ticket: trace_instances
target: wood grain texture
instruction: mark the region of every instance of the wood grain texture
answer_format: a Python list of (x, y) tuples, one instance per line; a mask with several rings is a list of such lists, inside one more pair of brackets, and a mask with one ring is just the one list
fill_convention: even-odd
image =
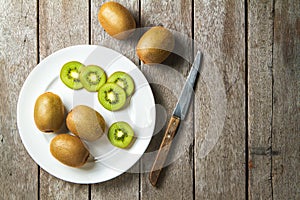
[(180, 123), (180, 118), (173, 116), (172, 116), (170, 120), (166, 129), (165, 134), (163, 138), (155, 159), (153, 165), (149, 174), (149, 178), (150, 182), (153, 186), (156, 186), (157, 182), (158, 182), (159, 176), (163, 167), (168, 156), (169, 151), (172, 144), (173, 139), (175, 136), (177, 130), (178, 130)]
[(272, 143), (272, 151), (277, 151), (279, 156), (272, 156), (272, 172), (273, 194), (273, 199), (300, 199), (299, 187), (300, 183), (300, 175), (299, 171), (300, 167), (300, 135), (299, 137), (300, 129), (300, 83), (300, 5), (298, 0), (292, 1), (275, 1), (274, 35), (273, 60), (273, 112)]
[[(192, 131), (191, 133), (193, 117), (192, 106), (185, 120), (180, 123), (179, 129), (172, 143), (173, 143), (168, 155), (165, 166), (161, 172), (160, 177), (157, 183), (157, 187), (155, 188), (149, 183), (149, 172), (151, 168), (165, 132), (168, 121), (171, 117), (172, 110), (174, 109), (177, 100), (179, 96), (180, 89), (183, 84), (184, 80), (175, 75), (177, 73), (159, 73), (166, 71), (161, 69), (162, 66), (147, 68), (143, 65), (143, 72), (146, 74), (148, 79), (151, 84), (152, 90), (155, 96), (155, 100), (158, 111), (156, 117), (159, 125), (155, 128), (154, 134), (148, 147), (145, 154), (142, 158), (141, 165), (143, 174), (141, 174), (141, 199), (192, 199), (193, 197), (192, 185), (193, 177), (193, 160)], [(150, 78), (150, 74), (165, 74), (165, 77), (158, 77), (164, 81), (169, 79), (170, 82), (177, 81), (182, 84), (175, 84), (171, 87), (157, 82), (153, 80), (155, 76)]]
[[(39, 30), (40, 52), (40, 58), (41, 60), (57, 50), (73, 45), (84, 44), (88, 44), (89, 38), (89, 8), (88, 2), (74, 1), (47, 1), (43, 0), (39, 2)], [(69, 183), (62, 180), (58, 179), (41, 169), (40, 178), (40, 199), (88, 199), (88, 186)]]
[[(142, 160), (126, 173), (109, 181), (89, 186), (69, 183), (58, 179), (39, 168), (29, 156), (20, 139), (17, 127), (17, 100), (22, 85), (28, 75), (38, 62), (59, 49), (73, 45), (90, 43), (103, 45), (120, 52), (139, 65), (139, 61), (135, 53), (135, 46), (143, 30), (127, 40), (119, 41), (106, 34), (97, 20), (98, 9), (105, 0), (77, 1), (18, 0), (7, 1), (1, 0), (0, 5), (0, 77), (2, 77), (0, 95), (0, 199), (237, 199), (246, 199), (246, 164), (249, 169), (249, 199), (299, 199), (300, 139), (300, 109), (300, 5), (298, 0), (280, 1), (255, 1), (247, 0), (247, 7), (245, 12), (245, 1), (231, 0), (193, 0), (168, 1), (148, 0), (117, 0), (123, 5), (128, 8), (133, 15), (139, 27), (162, 25), (172, 30), (176, 35), (175, 52), (161, 65), (142, 65), (141, 69), (150, 83), (154, 94), (157, 108), (157, 120), (153, 138)], [(194, 34), (195, 40), (195, 48), (203, 51), (204, 55), (203, 68), (197, 84), (195, 98), (187, 118), (181, 123), (167, 160), (168, 166), (163, 169), (157, 189), (150, 184), (147, 173), (136, 173), (150, 170), (172, 112), (192, 62), (192, 47), (190, 39)], [(248, 47), (248, 72), (245, 68), (245, 38), (246, 34)], [(245, 162), (245, 142), (249, 145), (249, 162)], [(248, 33), (245, 32), (245, 15), (248, 14)], [(244, 141), (247, 127), (250, 140)], [(244, 103), (248, 92), (248, 106)], [(246, 117), (245, 108), (249, 109)], [(244, 90), (248, 83), (248, 91)], [(248, 127), (244, 126), (248, 119)]]
[(272, 184), (271, 180), (272, 156), (273, 152), (271, 152), (272, 148), (271, 133), (272, 127), (272, 75), (273, 25), (273, 1), (248, 1), (248, 122), (249, 138), (248, 142), (249, 146), (249, 159), (248, 163), (249, 169), (249, 199), (272, 199)]
[[(195, 1), (194, 29), (196, 44), (196, 48), (202, 49), (204, 58), (203, 67), (200, 79), (200, 83), (196, 89), (195, 106), (195, 195), (196, 199), (245, 199), (245, 136), (246, 132), (245, 125), (245, 46), (244, 1), (219, 0), (217, 1)], [(225, 107), (218, 107), (223, 104)]]
[[(91, 40), (92, 44), (100, 45), (105, 46), (121, 53), (130, 59), (137, 65), (139, 64), (137, 57), (135, 53), (135, 48), (137, 41), (138, 34), (132, 36), (125, 40), (118, 40), (114, 38), (107, 34), (103, 28), (98, 20), (98, 12), (102, 4), (108, 1), (102, 1), (92, 0), (91, 5)], [(115, 1), (121, 4), (130, 11), (134, 18), (138, 28), (139, 22), (139, 1), (137, 0), (118, 0), (120, 1)]]
[[(139, 162), (132, 168), (134, 168), (133, 172), (125, 173), (117, 177), (112, 180), (97, 184), (91, 185), (91, 199), (112, 199), (121, 200), (126, 199), (130, 200), (139, 199)], [(135, 45), (136, 41), (131, 37), (126, 40), (118, 40), (113, 38), (106, 33), (100, 24), (98, 20), (98, 12), (100, 8), (104, 1), (91, 0), (91, 44), (97, 44), (102, 45), (115, 50), (121, 53), (129, 58), (133, 62), (138, 65), (138, 60), (135, 54)], [(118, 2), (128, 9), (135, 19), (137, 24), (139, 24), (139, 1), (135, 0), (121, 0), (116, 2)]]
[(39, 3), (39, 24), (40, 58), (41, 60), (52, 53), (60, 49), (73, 45), (88, 44), (89, 40), (89, 6), (88, 2), (74, 1), (54, 1), (40, 0)]
[(38, 199), (38, 167), (30, 157), (26, 151), (21, 141), (17, 127), (17, 106), (18, 96), (22, 86), (27, 76), (37, 63), (37, 56), (36, 51), (37, 47), (36, 38), (36, 2), (27, 0), (25, 1), (0, 1), (0, 62), (1, 68), (0, 73), (1, 79), (0, 102), (0, 172), (0, 199)]
[[(175, 35), (175, 50), (181, 49), (187, 52), (179, 52), (188, 57), (181, 58), (180, 55), (173, 54), (164, 61), (162, 65), (142, 65), (142, 70), (151, 85), (158, 108), (165, 111), (167, 117), (158, 116), (157, 121), (164, 121), (170, 118), (186, 76), (190, 68), (189, 62), (192, 55), (192, 46), (188, 46), (185, 38), (192, 37), (192, 5), (192, 1), (187, 0), (179, 1), (145, 1), (141, 1), (141, 27), (149, 27), (161, 25), (172, 30)], [(141, 175), (141, 199), (193, 199), (193, 158), (192, 154), (193, 136), (193, 106), (191, 106), (190, 111), (186, 119), (182, 122), (172, 146), (170, 152), (167, 162), (169, 165), (163, 169), (156, 189), (150, 184), (148, 172)], [(149, 163), (151, 167), (154, 159), (163, 137), (168, 122), (167, 120), (162, 129), (155, 133), (147, 150), (147, 154), (153, 154), (152, 163), (143, 158), (142, 162), (142, 169), (148, 168)], [(184, 36), (185, 37), (176, 36), (176, 31)]]

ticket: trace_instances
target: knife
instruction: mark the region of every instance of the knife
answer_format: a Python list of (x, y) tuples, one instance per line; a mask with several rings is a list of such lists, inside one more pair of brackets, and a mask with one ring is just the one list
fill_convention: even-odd
[(201, 63), (202, 55), (200, 51), (198, 51), (193, 64), (186, 81), (182, 90), (179, 98), (175, 108), (172, 115), (171, 119), (170, 119), (166, 130), (157, 154), (150, 172), (149, 177), (150, 183), (154, 186), (156, 186), (158, 179), (162, 169), (165, 162), (173, 140), (174, 136), (175, 136), (181, 121), (185, 119), (193, 94), (193, 90), (196, 78), (199, 71)]

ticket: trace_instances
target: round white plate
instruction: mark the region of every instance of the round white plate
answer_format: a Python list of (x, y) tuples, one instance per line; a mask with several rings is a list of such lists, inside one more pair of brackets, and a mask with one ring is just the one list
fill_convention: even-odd
[[(49, 173), (61, 179), (71, 182), (85, 184), (102, 182), (113, 178), (121, 174), (126, 171), (135, 164), (145, 151), (151, 139), (154, 130), (155, 122), (155, 104), (153, 95), (148, 82), (140, 70), (128, 59), (116, 51), (101, 46), (91, 45), (80, 45), (70, 47), (57, 51), (40, 62), (28, 76), (20, 92), (17, 108), (17, 121), (20, 135), (23, 143), (29, 154), (37, 164)], [(77, 105), (86, 105), (92, 107), (105, 117), (107, 127), (117, 121), (125, 121), (129, 123), (135, 132), (136, 139), (133, 144), (129, 149), (120, 149), (111, 145), (106, 134), (96, 141), (90, 143), (85, 142), (90, 152), (96, 159), (96, 161), (90, 161), (80, 168), (74, 168), (64, 165), (58, 161), (51, 155), (49, 145), (51, 140), (56, 134), (50, 134), (44, 133), (38, 130), (35, 124), (33, 116), (35, 102), (39, 95), (47, 91), (59, 94), (68, 112)], [(74, 90), (70, 89), (62, 83), (59, 77), (61, 67), (67, 62), (74, 60), (79, 61), (86, 65), (93, 64), (100, 66), (105, 70), (108, 76), (117, 71), (123, 71), (131, 75), (135, 83), (135, 91), (128, 106), (120, 111), (112, 112), (107, 110), (101, 106), (98, 100), (96, 92), (89, 92), (84, 89), (78, 90)]]

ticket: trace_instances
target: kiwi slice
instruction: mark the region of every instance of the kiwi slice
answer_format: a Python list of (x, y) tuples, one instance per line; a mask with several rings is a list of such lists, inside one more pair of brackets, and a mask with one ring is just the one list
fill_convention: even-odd
[(98, 99), (101, 105), (108, 110), (113, 111), (119, 110), (120, 109), (125, 105), (126, 101), (126, 94), (125, 90), (118, 85), (114, 83), (106, 83), (99, 89), (98, 94)]
[(65, 85), (70, 88), (73, 89), (77, 90), (83, 88), (83, 86), (81, 82), (80, 83), (79, 75), (81, 68), (85, 66), (81, 63), (76, 61), (71, 61), (66, 63), (62, 66), (60, 73), (60, 78)]
[(108, 132), (108, 137), (111, 143), (115, 146), (120, 148), (124, 148), (128, 147), (132, 140), (134, 136), (134, 132), (130, 125), (128, 123), (121, 121), (117, 122), (116, 122), (111, 125)]
[(110, 82), (115, 83), (121, 87), (125, 90), (127, 96), (129, 96), (133, 94), (135, 86), (134, 87), (134, 82), (132, 78), (129, 74), (128, 74), (124, 72), (118, 71), (114, 73), (108, 78), (107, 82)]
[(107, 77), (106, 79), (106, 74), (102, 68), (98, 66), (94, 65), (89, 65), (82, 69), (79, 76), (80, 81), (85, 89), (92, 92), (98, 91), (100, 87), (104, 84), (105, 84)]

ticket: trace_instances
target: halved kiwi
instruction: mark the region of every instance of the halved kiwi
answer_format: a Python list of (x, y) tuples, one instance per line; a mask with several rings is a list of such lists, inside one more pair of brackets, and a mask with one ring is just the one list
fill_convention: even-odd
[(104, 84), (105, 84), (107, 78), (106, 74), (102, 68), (98, 66), (94, 65), (89, 65), (87, 66), (81, 70), (79, 77), (80, 81), (85, 89), (92, 92), (98, 91), (100, 87)]
[(70, 88), (76, 90), (83, 88), (83, 86), (81, 82), (80, 83), (79, 75), (81, 68), (85, 66), (81, 63), (77, 61), (72, 61), (65, 63), (62, 67), (60, 73), (60, 78), (65, 85)]
[(114, 83), (106, 83), (99, 89), (98, 94), (98, 99), (101, 105), (108, 110), (113, 111), (119, 110), (120, 109), (125, 105), (126, 101), (126, 93), (124, 89), (123, 89), (118, 85)]
[(129, 146), (134, 136), (134, 132), (132, 128), (128, 123), (121, 121), (117, 122), (116, 122), (111, 125), (108, 132), (108, 137), (111, 143), (115, 146), (121, 148), (125, 148)]
[(121, 87), (125, 90), (127, 96), (129, 96), (133, 94), (135, 86), (134, 87), (134, 82), (132, 78), (129, 74), (125, 73), (126, 72), (116, 71), (118, 72), (115, 72), (108, 78), (107, 82), (110, 82), (115, 83)]

